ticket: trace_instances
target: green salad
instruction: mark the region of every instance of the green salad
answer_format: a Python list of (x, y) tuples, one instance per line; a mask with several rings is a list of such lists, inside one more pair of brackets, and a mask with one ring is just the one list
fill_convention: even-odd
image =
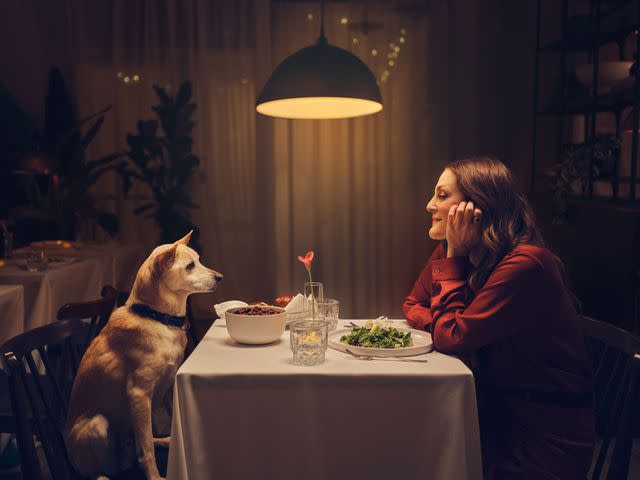
[(413, 346), (413, 341), (410, 330), (404, 333), (393, 327), (385, 327), (378, 323), (368, 322), (367, 325), (360, 327), (353, 327), (350, 333), (341, 337), (339, 341), (347, 345), (370, 348), (400, 348)]

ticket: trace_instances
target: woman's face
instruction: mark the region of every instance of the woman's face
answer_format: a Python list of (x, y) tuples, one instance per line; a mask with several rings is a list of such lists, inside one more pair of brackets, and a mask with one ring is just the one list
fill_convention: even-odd
[(446, 228), (449, 209), (452, 205), (457, 204), (465, 200), (465, 198), (461, 191), (459, 190), (455, 174), (450, 169), (445, 169), (439, 179), (434, 191), (434, 195), (425, 208), (432, 216), (432, 224), (428, 233), (430, 238), (434, 240), (446, 240)]

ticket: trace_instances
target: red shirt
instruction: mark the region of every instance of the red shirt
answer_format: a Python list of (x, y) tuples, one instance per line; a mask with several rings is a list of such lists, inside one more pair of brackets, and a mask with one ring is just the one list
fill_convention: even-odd
[(436, 350), (449, 354), (473, 356), (473, 367), (478, 387), (478, 398), (483, 446), (483, 461), (487, 478), (499, 477), (498, 472), (510, 472), (524, 479), (528, 473), (534, 478), (585, 478), (590, 464), (594, 437), (592, 407), (571, 402), (578, 398), (588, 397), (592, 387), (590, 364), (579, 319), (551, 252), (541, 247), (529, 245), (518, 245), (498, 263), (481, 289), (474, 293), (467, 285), (467, 276), (472, 266), (466, 257), (445, 258), (444, 246), (440, 245), (434, 252), (421, 273), (403, 306), (405, 317), (414, 328), (423, 328), (431, 332)]

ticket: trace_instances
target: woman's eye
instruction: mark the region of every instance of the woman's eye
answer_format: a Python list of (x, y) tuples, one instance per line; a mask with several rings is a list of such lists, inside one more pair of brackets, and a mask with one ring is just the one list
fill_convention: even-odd
[(438, 197), (439, 198), (443, 199), (447, 197), (447, 195), (445, 194), (439, 194)]
[(191, 270), (195, 267), (195, 263), (193, 261), (189, 263), (186, 267), (187, 270)]

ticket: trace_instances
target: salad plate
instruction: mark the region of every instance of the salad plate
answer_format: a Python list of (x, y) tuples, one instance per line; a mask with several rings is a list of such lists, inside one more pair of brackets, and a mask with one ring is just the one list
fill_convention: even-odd
[(328, 343), (329, 347), (348, 354), (347, 349), (351, 352), (357, 355), (381, 357), (396, 357), (413, 356), (427, 353), (433, 350), (433, 344), (431, 336), (428, 332), (407, 328), (393, 328), (397, 333), (405, 336), (409, 332), (412, 345), (408, 346), (392, 347), (383, 348), (359, 346), (342, 342), (340, 338), (347, 337), (357, 328), (363, 327), (355, 327), (353, 328), (343, 328), (330, 332), (328, 338)]

